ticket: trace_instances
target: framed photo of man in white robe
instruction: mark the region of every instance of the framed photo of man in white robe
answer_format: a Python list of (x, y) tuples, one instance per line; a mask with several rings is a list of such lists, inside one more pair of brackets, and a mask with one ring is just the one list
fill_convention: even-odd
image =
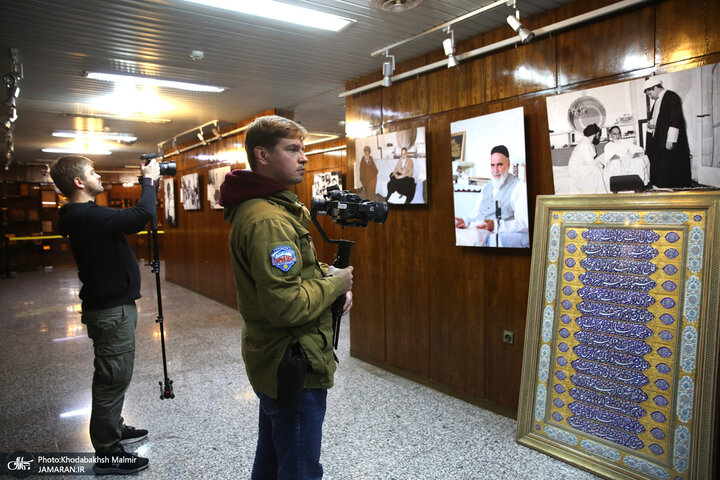
[(451, 123), (451, 138), (455, 138), (462, 134), (464, 155), (460, 157), (451, 153), (451, 166), (452, 170), (456, 245), (461, 246), (513, 248), (529, 248), (529, 240), (524, 123), (524, 113), (522, 107), (459, 121)]

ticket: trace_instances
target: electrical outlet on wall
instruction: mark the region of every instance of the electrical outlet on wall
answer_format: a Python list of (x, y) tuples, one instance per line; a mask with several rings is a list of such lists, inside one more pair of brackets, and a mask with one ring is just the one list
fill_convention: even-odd
[(504, 330), (503, 333), (503, 342), (507, 344), (514, 344), (514, 332), (513, 332), (509, 330)]

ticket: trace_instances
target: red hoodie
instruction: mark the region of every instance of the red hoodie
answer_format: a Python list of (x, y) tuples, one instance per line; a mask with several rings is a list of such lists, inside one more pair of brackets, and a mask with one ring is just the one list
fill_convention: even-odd
[(242, 170), (237, 169), (227, 173), (223, 182), (220, 187), (220, 193), (219, 204), (226, 208), (239, 204), (247, 200), (259, 197), (263, 197), (287, 190), (286, 186), (276, 180), (252, 171)]

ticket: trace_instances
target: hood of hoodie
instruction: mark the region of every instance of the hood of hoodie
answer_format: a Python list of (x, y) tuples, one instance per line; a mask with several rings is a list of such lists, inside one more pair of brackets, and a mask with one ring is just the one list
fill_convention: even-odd
[(219, 204), (226, 208), (234, 206), (253, 198), (263, 197), (286, 190), (287, 187), (274, 179), (255, 172), (244, 170), (235, 170), (226, 174), (225, 178), (220, 187), (220, 193)]
[(255, 172), (238, 169), (226, 174), (225, 178), (220, 187), (220, 193), (219, 204), (224, 207), (226, 220), (236, 206), (248, 200), (261, 197), (267, 197), (274, 194), (287, 191), (287, 187), (273, 178), (268, 177)]

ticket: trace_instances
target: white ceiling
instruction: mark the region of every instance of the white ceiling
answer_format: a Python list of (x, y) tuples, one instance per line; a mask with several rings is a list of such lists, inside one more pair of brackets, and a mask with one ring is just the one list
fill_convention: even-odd
[[(216, 119), (229, 125), (271, 108), (295, 109), (295, 118), (312, 132), (344, 134), (344, 100), (337, 95), (344, 91), (345, 82), (380, 69), (383, 58), (370, 56), (371, 52), (441, 24), (493, 2), (489, 0), (426, 0), (417, 8), (401, 13), (378, 12), (369, 6), (369, 0), (285, 0), (291, 3), (355, 19), (355, 23), (337, 34), (198, 5), (181, 0), (0, 0), (0, 75), (10, 71), (10, 48), (17, 48), (24, 76), (19, 85), (18, 116), (13, 133), (15, 152), (12, 161), (19, 164), (50, 160), (58, 155), (40, 152), (43, 147), (59, 147), (68, 140), (51, 137), (52, 131), (75, 129), (77, 120), (66, 113), (102, 113), (100, 107), (89, 105), (96, 97), (113, 94), (113, 84), (83, 78), (83, 71), (132, 72), (169, 79), (229, 87), (223, 94), (195, 93), (160, 88), (160, 96), (174, 107), (157, 116), (173, 120), (163, 125), (103, 119), (101, 127), (110, 131), (136, 134), (139, 140), (133, 145), (114, 144), (110, 156), (90, 156), (98, 166), (113, 167), (138, 163), (140, 154), (157, 151), (157, 144), (194, 127)], [(503, 26), (511, 8), (502, 6), (452, 26), (457, 42)], [(440, 31), (392, 50), (399, 62), (440, 48), (445, 35)], [(568, 3), (572, 0), (517, 0), (524, 18)], [(193, 49), (204, 51), (204, 59), (193, 62), (190, 53)], [(0, 108), (0, 121), (6, 121), (6, 106)], [(4, 90), (0, 84), (0, 100), (4, 100)], [(0, 125), (0, 137), (6, 134)], [(6, 152), (1, 142), (0, 153)]]

